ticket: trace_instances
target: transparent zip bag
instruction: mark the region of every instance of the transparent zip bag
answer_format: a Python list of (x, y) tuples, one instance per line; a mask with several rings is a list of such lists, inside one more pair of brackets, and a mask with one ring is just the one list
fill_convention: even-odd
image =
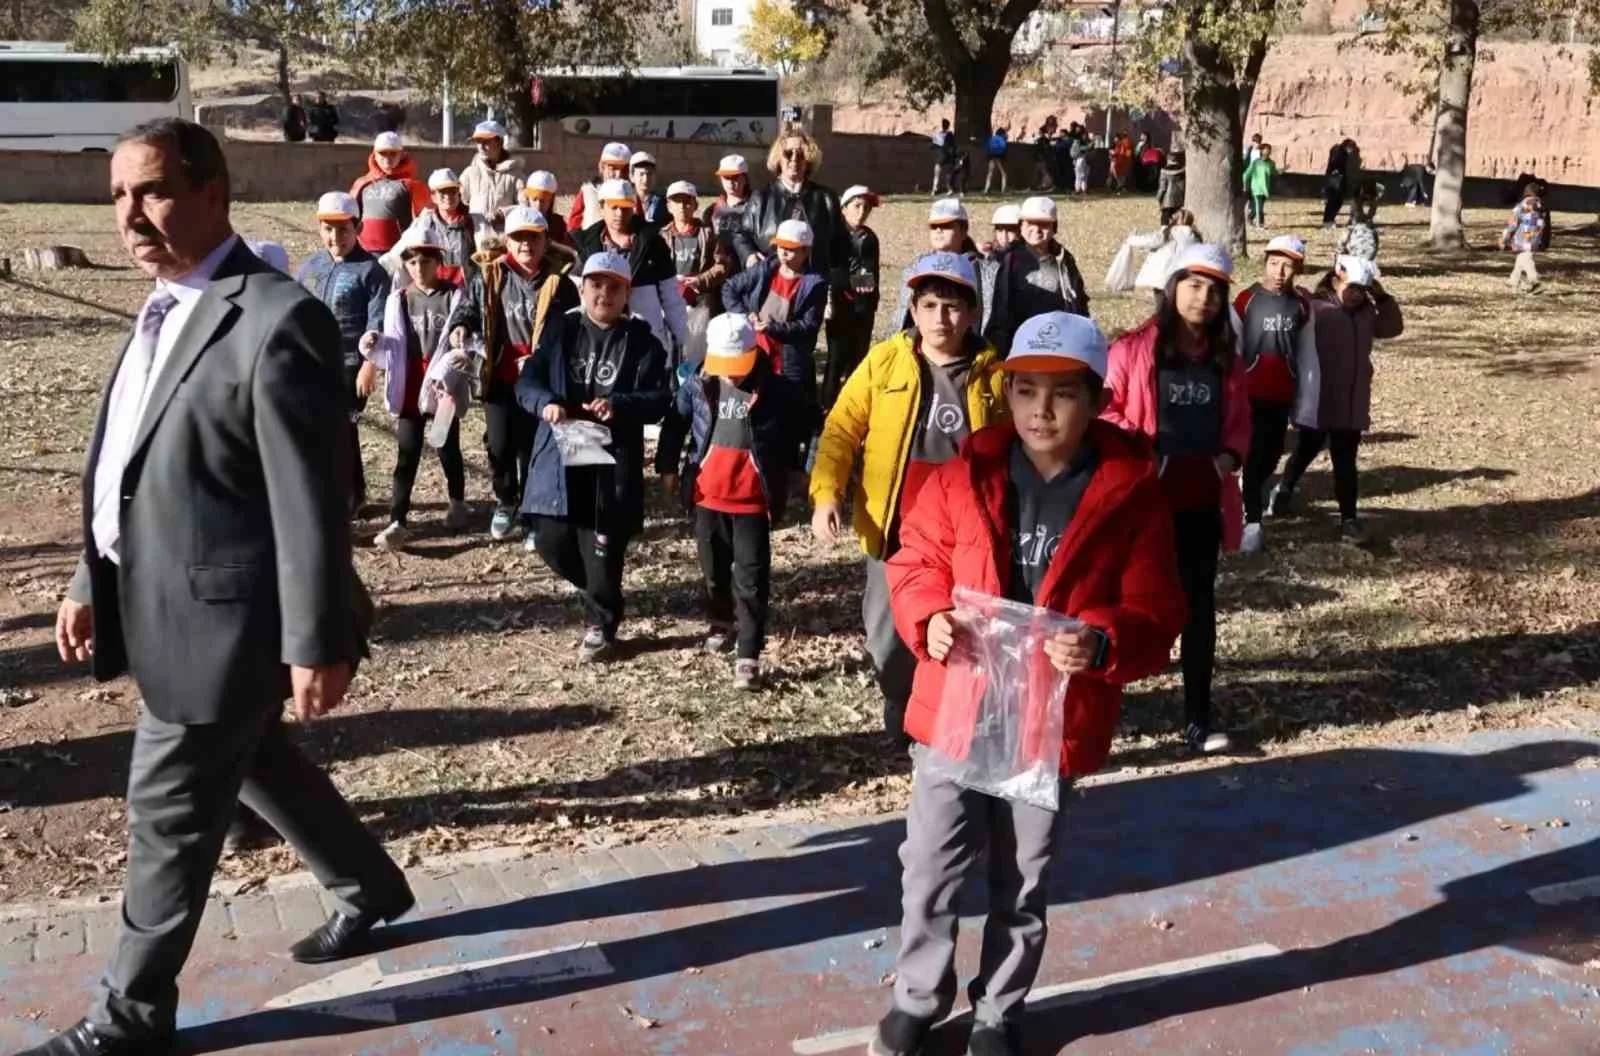
[(568, 419), (562, 422), (550, 424), (564, 466), (569, 467), (615, 464), (615, 457), (606, 449), (611, 440), (610, 430), (605, 426), (592, 421)]
[(966, 788), (1054, 811), (1059, 808), (1060, 768), (1068, 676), (1057, 671), (1043, 651), (1044, 642), (1055, 635), (1080, 629), (1082, 623), (1056, 612), (1026, 605), (958, 586), (953, 594), (956, 639), (945, 662), (945, 678), (936, 724), (918, 765)]

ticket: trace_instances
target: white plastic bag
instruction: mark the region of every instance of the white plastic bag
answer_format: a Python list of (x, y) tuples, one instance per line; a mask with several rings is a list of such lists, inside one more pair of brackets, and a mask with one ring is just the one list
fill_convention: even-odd
[(564, 466), (615, 465), (615, 459), (606, 448), (612, 439), (609, 429), (599, 423), (583, 420), (569, 420), (550, 424)]
[(1047, 638), (1082, 627), (1079, 622), (1061, 614), (958, 587), (953, 595), (957, 640), (945, 662), (944, 688), (934, 731), (918, 764), (964, 787), (1053, 811), (1059, 808), (1060, 769), (1067, 677), (1056, 670), (1042, 651)]
[(1105, 290), (1112, 292), (1124, 292), (1132, 290), (1137, 272), (1133, 262), (1135, 249), (1130, 238), (1122, 244), (1108, 269), (1105, 280)]

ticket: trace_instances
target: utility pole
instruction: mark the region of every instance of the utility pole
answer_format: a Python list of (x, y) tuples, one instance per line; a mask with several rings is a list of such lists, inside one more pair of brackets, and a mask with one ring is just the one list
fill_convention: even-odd
[(1110, 68), (1108, 75), (1108, 90), (1105, 126), (1103, 136), (1103, 146), (1108, 149), (1111, 145), (1113, 120), (1116, 112), (1115, 99), (1117, 88), (1117, 53), (1119, 38), (1121, 0), (1114, 0), (1110, 8), (1112, 22)]
[(442, 112), (442, 145), (446, 147), (453, 146), (453, 101), (450, 83), (447, 76), (443, 85), (441, 102)]

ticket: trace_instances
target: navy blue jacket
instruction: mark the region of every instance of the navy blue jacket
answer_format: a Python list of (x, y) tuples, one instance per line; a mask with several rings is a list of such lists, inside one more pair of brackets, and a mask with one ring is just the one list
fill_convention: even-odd
[[(815, 392), (814, 352), (821, 329), (828, 296), (828, 283), (824, 277), (810, 272), (801, 278), (788, 321), (771, 323), (766, 332), (782, 343), (782, 373), (808, 393)], [(759, 312), (768, 295), (779, 266), (775, 259), (768, 259), (758, 266), (744, 270), (723, 284), (721, 295), (725, 311), (749, 315)]]
[(363, 361), (359, 348), (359, 339), (368, 331), (382, 333), (386, 302), (392, 287), (392, 280), (375, 255), (358, 245), (348, 256), (337, 262), (324, 247), (302, 263), (296, 278), (299, 284), (328, 306), (337, 320), (340, 332), (342, 357), (346, 366), (359, 366)]
[[(770, 362), (763, 356), (757, 366), (755, 397), (750, 406), (753, 461), (762, 484), (770, 522), (780, 522), (787, 504), (789, 475), (796, 447), (820, 429), (821, 417), (814, 400), (792, 380), (773, 372)], [(698, 373), (679, 387), (672, 410), (663, 423), (655, 464), (658, 475), (678, 473), (682, 462), (682, 500), (686, 508), (693, 507), (695, 479), (709, 448), (716, 421), (718, 400), (712, 396), (718, 386), (729, 383), (720, 378)], [(693, 439), (685, 457), (683, 448), (686, 435)]]
[[(611, 433), (613, 503), (608, 509), (612, 529), (631, 536), (643, 527), (644, 494), (644, 425), (659, 422), (671, 404), (665, 352), (645, 321), (626, 316), (615, 325), (627, 327), (627, 341), (618, 377), (609, 397), (613, 418), (605, 423)], [(515, 389), (518, 402), (538, 423), (521, 510), (524, 514), (563, 517), (568, 515), (566, 471), (551, 427), (542, 419), (543, 408), (552, 403), (564, 405), (570, 419), (586, 417), (580, 406), (566, 404), (567, 376), (567, 349), (574, 345), (583, 321), (581, 306), (546, 324), (534, 353), (524, 363)]]

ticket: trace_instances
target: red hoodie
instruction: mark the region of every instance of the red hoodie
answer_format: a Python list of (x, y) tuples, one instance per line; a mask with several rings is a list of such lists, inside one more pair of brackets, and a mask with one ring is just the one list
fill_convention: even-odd
[[(1066, 698), (1061, 767), (1063, 774), (1083, 775), (1099, 769), (1106, 760), (1120, 710), (1123, 685), (1163, 670), (1187, 614), (1176, 564), (1170, 511), (1145, 446), (1109, 424), (1092, 422), (1085, 439), (1098, 453), (1099, 463), (1040, 586), (1034, 604), (1074, 617), (1108, 635), (1104, 666), (1072, 677)], [(1010, 567), (1011, 534), (1005, 512), (1011, 443), (1017, 435), (1009, 420), (973, 433), (956, 459), (942, 466), (930, 479), (900, 526), (901, 547), (887, 564), (896, 628), (919, 659), (904, 728), (916, 740), (928, 744), (938, 723), (947, 668), (926, 653), (926, 626), (932, 615), (951, 608), (954, 589), (958, 584), (1001, 598), (1007, 593), (1003, 576)], [(963, 704), (977, 709), (978, 699)]]
[[(378, 164), (376, 152), (369, 154), (368, 171), (353, 183), (349, 192), (361, 207), (363, 212), (359, 235), (360, 244), (369, 251), (378, 254), (387, 253), (396, 243), (413, 218), (431, 205), (431, 195), (425, 183), (417, 179), (415, 162), (411, 155), (405, 153), (391, 172), (385, 173)], [(401, 192), (395, 204), (394, 215), (368, 215), (368, 204), (363, 198), (363, 192), (385, 181), (400, 183)], [(409, 203), (404, 200), (409, 195)]]

